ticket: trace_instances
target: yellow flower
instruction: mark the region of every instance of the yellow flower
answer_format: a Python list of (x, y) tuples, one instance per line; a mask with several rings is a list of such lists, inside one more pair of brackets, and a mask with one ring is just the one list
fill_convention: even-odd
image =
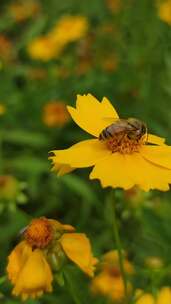
[[(100, 294), (108, 297), (114, 301), (119, 301), (123, 300), (125, 293), (123, 280), (120, 272), (119, 265), (119, 260), (117, 251), (111, 251), (104, 255), (101, 265), (101, 269), (99, 273), (95, 277), (92, 281), (91, 288), (92, 292), (95, 294)], [(124, 261), (124, 268), (126, 273), (131, 275), (132, 273), (133, 275), (133, 267), (126, 258)], [(131, 292), (131, 285), (128, 281), (128, 291)]]
[[(155, 298), (150, 293), (146, 293), (142, 294), (144, 293), (140, 290), (139, 291), (138, 290), (136, 294), (137, 294), (138, 301), (137, 299), (136, 304), (156, 304), (155, 302)], [(160, 303), (163, 304), (165, 303)]]
[(30, 42), (28, 46), (28, 52), (31, 58), (34, 59), (39, 60), (48, 61), (52, 59), (56, 58), (61, 51), (61, 45), (54, 42), (50, 37), (46, 36), (43, 36), (39, 37)]
[(10, 175), (1, 175), (0, 178), (0, 199), (10, 200), (14, 200), (17, 199), (17, 194), (18, 196), (20, 188), (19, 185), (19, 181), (14, 177)]
[(171, 288), (167, 287), (163, 287), (160, 291), (157, 297), (157, 303), (155, 304), (170, 304), (171, 302)]
[(35, 16), (40, 11), (40, 7), (39, 3), (32, 0), (28, 0), (26, 1), (19, 1), (15, 3), (10, 4), (8, 9), (9, 11), (9, 12), (16, 22), (22, 22), (31, 17)]
[(24, 240), (19, 243), (9, 255), (7, 269), (8, 277), (14, 287), (12, 293), (16, 296), (20, 296), (24, 300), (28, 298), (35, 298), (40, 296), (45, 292), (52, 292), (52, 281), (53, 279), (52, 270), (60, 272), (63, 268), (66, 262), (69, 260), (76, 264), (83, 272), (92, 277), (94, 274), (95, 266), (97, 263), (97, 259), (93, 257), (90, 243), (85, 234), (79, 233), (74, 233), (75, 228), (70, 225), (64, 225), (55, 220), (42, 217), (32, 220), (30, 224), (24, 229), (23, 236)]
[[(113, 250), (111, 251), (110, 251), (105, 254), (104, 253), (103, 260), (103, 264), (102, 262), (103, 269), (105, 269), (109, 267), (109, 268), (113, 267), (117, 267), (118, 269), (119, 261), (118, 252), (117, 250)], [(124, 268), (125, 272), (129, 274), (133, 274), (134, 270), (134, 269), (131, 263), (127, 260), (126, 255), (127, 254), (123, 253), (125, 257), (124, 262)]]
[(158, 14), (161, 20), (169, 24), (170, 26), (171, 24), (171, 0), (159, 1), (161, 0), (159, 0), (158, 9)]
[(83, 129), (95, 137), (95, 139), (91, 139), (80, 142), (64, 150), (57, 150), (53, 151), (54, 155), (50, 158), (53, 162), (53, 169), (59, 171), (58, 174), (62, 175), (71, 171), (75, 168), (82, 168), (94, 166), (89, 179), (100, 179), (102, 187), (110, 186), (123, 188), (127, 190), (136, 185), (146, 191), (153, 189), (158, 189), (163, 191), (167, 191), (171, 182), (171, 147), (164, 144), (164, 139), (151, 134), (142, 138), (139, 142), (125, 136), (119, 139), (115, 137), (105, 140), (99, 140), (99, 136), (102, 131), (113, 122), (117, 121), (118, 115), (114, 108), (107, 98), (103, 98), (102, 103), (90, 94), (82, 96), (78, 95), (76, 104), (76, 108), (68, 106), (68, 111), (75, 122)]
[(157, 270), (162, 268), (163, 266), (163, 261), (160, 257), (154, 256), (150, 256), (146, 258), (145, 263), (148, 267), (154, 270)]
[(50, 267), (45, 258), (43, 252), (39, 249), (32, 251), (32, 247), (24, 240), (17, 245), (9, 256), (8, 264), (7, 269), (8, 277), (14, 286), (12, 293), (17, 296), (20, 295), (23, 300), (25, 300), (29, 297), (34, 298), (40, 296), (45, 292), (52, 292), (52, 285), (51, 287), (52, 280), (52, 275)]
[(143, 292), (139, 290), (137, 293), (138, 299), (136, 302), (136, 304), (170, 304), (171, 302), (171, 288), (167, 287), (163, 287), (158, 293), (156, 297), (149, 293), (144, 293), (143, 295)]
[(3, 115), (6, 111), (6, 107), (2, 104), (0, 104), (0, 115)]
[(51, 38), (59, 43), (64, 45), (68, 43), (76, 41), (84, 37), (87, 32), (88, 28), (88, 24), (87, 19), (83, 16), (63, 16), (56, 24), (50, 32), (49, 35)]
[(44, 106), (43, 113), (43, 122), (49, 127), (63, 126), (64, 125), (68, 122), (70, 118), (66, 106), (63, 102), (57, 101), (53, 101), (48, 103)]
[(65, 16), (61, 18), (47, 35), (41, 36), (35, 39), (29, 43), (28, 48), (28, 52), (31, 58), (39, 60), (48, 61), (52, 59), (56, 58), (60, 55), (64, 48), (66, 44), (71, 42), (76, 41), (85, 36), (86, 32), (87, 32), (88, 26), (87, 20), (85, 17), (81, 16)]

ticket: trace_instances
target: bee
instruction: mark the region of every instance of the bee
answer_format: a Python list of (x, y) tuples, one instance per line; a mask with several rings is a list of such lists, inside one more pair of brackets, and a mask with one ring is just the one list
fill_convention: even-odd
[(117, 136), (118, 137), (122, 139), (122, 135), (124, 139), (125, 134), (129, 140), (130, 139), (138, 141), (146, 134), (147, 134), (147, 128), (145, 123), (138, 119), (134, 118), (129, 118), (127, 119), (118, 119), (114, 122), (108, 126), (104, 129), (102, 131), (99, 136), (99, 140), (104, 140), (112, 138)]

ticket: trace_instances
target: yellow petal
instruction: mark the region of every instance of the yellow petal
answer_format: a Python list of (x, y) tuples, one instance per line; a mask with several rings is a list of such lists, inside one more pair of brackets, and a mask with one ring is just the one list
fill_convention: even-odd
[(7, 271), (9, 280), (10, 280), (14, 285), (20, 272), (22, 268), (22, 267), (32, 252), (31, 246), (28, 245), (26, 241), (22, 241), (15, 247), (9, 256), (8, 259)]
[(120, 187), (126, 189), (132, 188), (135, 183), (134, 184), (134, 180), (131, 179), (131, 172), (130, 174), (131, 169), (127, 160), (126, 156), (118, 153), (113, 153), (97, 163), (93, 169), (90, 175), (90, 179), (100, 179), (103, 188), (109, 186), (114, 187)]
[(171, 302), (171, 289), (168, 287), (163, 287), (160, 291), (157, 298), (157, 303), (155, 304), (170, 304)]
[(13, 290), (13, 294), (17, 296), (20, 295), (24, 300), (30, 297), (33, 298), (40, 296), (43, 292), (51, 292), (52, 290), (52, 285), (51, 287), (53, 277), (52, 276), (51, 270), (41, 250), (37, 249), (32, 252), (32, 253), (23, 266), (23, 267), (17, 279), (16, 284)]
[(92, 139), (90, 140), (86, 140), (78, 143), (65, 150), (56, 150), (52, 152), (56, 155), (51, 157), (52, 160), (54, 165), (59, 165), (59, 163), (68, 165), (71, 167), (79, 168), (84, 167), (88, 167), (93, 165), (99, 160), (105, 157), (107, 155), (112, 153), (108, 150), (104, 142), (102, 142), (96, 139)]
[(98, 260), (94, 259), (92, 254), (90, 242), (88, 238), (87, 238), (85, 234), (77, 233), (66, 233), (61, 237), (60, 242), (65, 253), (69, 259), (73, 262), (84, 272), (90, 276), (94, 276), (94, 266), (97, 261)]
[[(153, 296), (150, 294), (142, 294), (144, 295), (140, 296), (136, 302), (136, 304), (155, 304), (155, 300)], [(163, 302), (162, 304), (164, 304)]]
[(48, 219), (48, 220), (51, 224), (53, 228), (57, 231), (64, 231), (71, 232), (75, 231), (75, 228), (73, 226), (66, 224), (61, 224), (59, 221), (51, 219)]
[(159, 166), (162, 166), (166, 168), (171, 169), (171, 146), (164, 145), (162, 146), (154, 146), (146, 145), (148, 146), (143, 146), (141, 150), (140, 151), (141, 155), (146, 159), (151, 162)]
[[(63, 164), (59, 164), (55, 162), (54, 166), (52, 167), (52, 171), (56, 171), (58, 172), (58, 176), (62, 176), (73, 171), (74, 170), (76, 169), (74, 168), (73, 168), (68, 165)], [(53, 157), (49, 157), (50, 160), (51, 158), (53, 162)]]
[(133, 187), (133, 186), (137, 185), (144, 190), (148, 191), (151, 189), (158, 189), (166, 192), (169, 188), (169, 183), (171, 183), (171, 170), (169, 170), (145, 160), (140, 154), (141, 153), (136, 153), (124, 155), (118, 153), (114, 153), (96, 164), (92, 171), (90, 175), (90, 179), (100, 179), (101, 183), (103, 187), (107, 187), (107, 186), (124, 188), (126, 190)]
[(106, 119), (107, 117), (115, 119), (118, 118), (118, 115), (114, 108), (110, 102), (107, 98), (103, 98), (102, 102), (99, 102), (93, 95), (89, 94), (85, 95), (78, 95), (77, 98), (76, 105), (76, 109), (72, 107), (68, 106), (68, 110), (73, 120), (84, 130), (92, 135), (98, 137), (101, 131), (109, 125), (108, 121)]
[(152, 134), (148, 134), (148, 140), (147, 138), (148, 143), (154, 144), (157, 145), (164, 145), (165, 141), (165, 138), (162, 138), (158, 136)]

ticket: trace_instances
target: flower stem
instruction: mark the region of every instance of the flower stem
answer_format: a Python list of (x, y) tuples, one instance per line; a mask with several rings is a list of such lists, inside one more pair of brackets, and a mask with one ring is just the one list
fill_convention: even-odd
[(124, 286), (125, 298), (125, 304), (128, 302), (128, 296), (127, 283), (127, 279), (126, 274), (124, 268), (124, 257), (122, 249), (121, 240), (120, 238), (118, 226), (116, 214), (115, 203), (111, 197), (110, 201), (111, 213), (111, 222), (113, 233), (114, 238), (116, 243), (118, 254), (119, 260), (119, 264), (122, 277)]
[(75, 304), (81, 304), (81, 302), (76, 292), (75, 286), (74, 286), (72, 278), (70, 278), (70, 276), (68, 272), (66, 270), (64, 273), (65, 280), (68, 286), (69, 291), (73, 300)]

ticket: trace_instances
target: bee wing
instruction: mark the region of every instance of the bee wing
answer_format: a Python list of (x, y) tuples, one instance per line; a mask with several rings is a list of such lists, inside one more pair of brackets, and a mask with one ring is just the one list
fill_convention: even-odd
[(109, 117), (104, 117), (103, 120), (108, 123), (111, 124), (116, 122), (120, 120), (119, 118)]

